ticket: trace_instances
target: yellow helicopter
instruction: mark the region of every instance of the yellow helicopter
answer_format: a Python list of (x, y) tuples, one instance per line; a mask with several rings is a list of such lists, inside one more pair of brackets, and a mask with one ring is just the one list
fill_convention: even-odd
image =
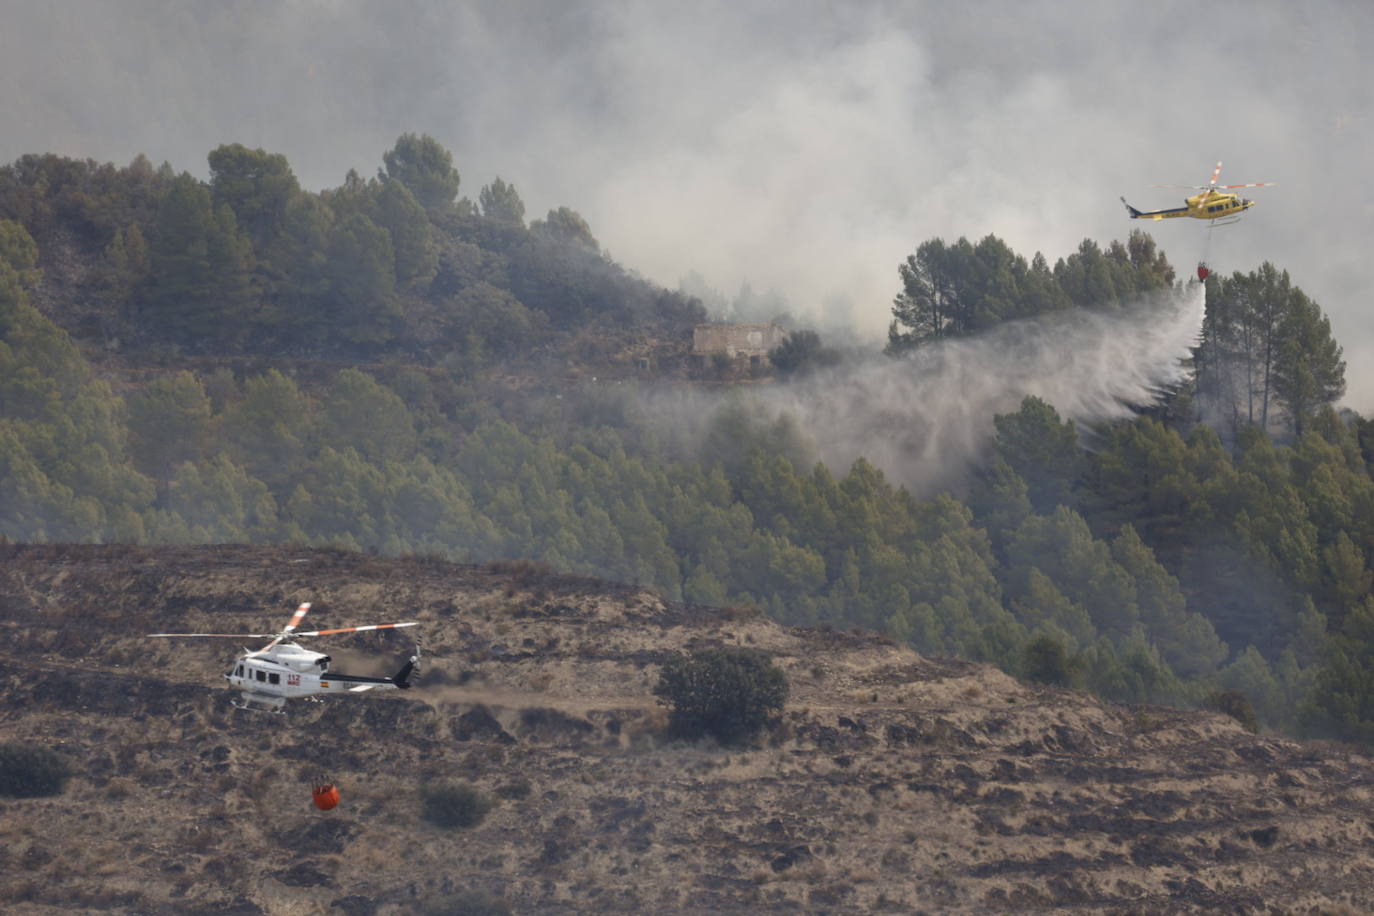
[(1238, 220), (1243, 211), (1254, 206), (1255, 202), (1235, 194), (1233, 189), (1256, 187), (1273, 187), (1276, 183), (1253, 183), (1218, 186), (1217, 181), (1223, 164), (1218, 161), (1209, 185), (1199, 186), (1156, 185), (1157, 188), (1181, 188), (1198, 190), (1202, 192), (1185, 198), (1185, 206), (1168, 209), (1140, 211), (1121, 198), (1129, 213), (1131, 218), (1157, 220), (1180, 217), (1189, 217), (1212, 221), (1212, 225), (1227, 225)]

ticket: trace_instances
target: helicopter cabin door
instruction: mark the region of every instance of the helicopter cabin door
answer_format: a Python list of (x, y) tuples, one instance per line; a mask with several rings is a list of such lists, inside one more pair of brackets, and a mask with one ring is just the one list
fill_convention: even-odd
[(244, 681), (243, 686), (248, 689), (269, 694), (279, 694), (282, 681), (281, 673), (266, 666), (246, 661), (243, 665), (244, 673)]

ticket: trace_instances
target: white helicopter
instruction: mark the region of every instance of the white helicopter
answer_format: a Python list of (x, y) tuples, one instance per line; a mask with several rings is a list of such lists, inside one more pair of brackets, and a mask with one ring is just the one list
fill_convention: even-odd
[(296, 628), (312, 606), (308, 602), (300, 605), (289, 622), (278, 634), (163, 633), (147, 634), (154, 638), (199, 638), (272, 639), (267, 645), (255, 651), (244, 651), (224, 676), (230, 686), (244, 692), (232, 702), (238, 708), (283, 712), (286, 699), (310, 697), (328, 693), (358, 693), (378, 689), (409, 689), (419, 658), (419, 648), (393, 677), (388, 678), (351, 675), (327, 671), (331, 659), (328, 655), (303, 648), (295, 643), (298, 638), (417, 626), (418, 621), (358, 626), (296, 633)]

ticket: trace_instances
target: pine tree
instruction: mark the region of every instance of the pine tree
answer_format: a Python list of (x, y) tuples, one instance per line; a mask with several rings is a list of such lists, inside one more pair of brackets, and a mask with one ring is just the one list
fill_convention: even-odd
[(280, 496), (287, 492), (304, 467), (308, 444), (314, 436), (316, 425), (312, 404), (292, 380), (276, 370), (270, 370), (263, 375), (246, 380), (244, 398), (228, 410), (223, 419), (223, 430), (229, 444), (227, 450), (232, 458), (248, 470), (249, 474), (265, 482)]
[(1303, 722), (1309, 731), (1374, 745), (1374, 598), (1366, 598), (1359, 608), (1347, 618), (1341, 631), (1329, 640), (1312, 695), (1303, 712)]
[(1059, 505), (1069, 503), (1069, 494), (1080, 472), (1082, 461), (1076, 427), (1071, 420), (1061, 422), (1056, 409), (1038, 397), (1027, 396), (1016, 413), (999, 415), (994, 418), (997, 454), (1017, 473), (1027, 486), (1028, 497), (1037, 512), (1049, 512)]
[(236, 143), (219, 146), (208, 155), (211, 177), (210, 186), (216, 205), (229, 205), (237, 221), (259, 252), (265, 252), (280, 233), (289, 203), (301, 192), (284, 154), (272, 154)]
[(226, 204), (214, 209), (209, 191), (188, 173), (173, 181), (159, 209), (151, 248), (152, 282), (143, 300), (143, 318), (161, 335), (189, 348), (203, 350), (241, 339), (248, 330), (253, 302), (252, 273), (254, 263), (250, 241), (239, 232), (233, 213)]
[(396, 281), (402, 285), (411, 285), (421, 289), (434, 277), (437, 267), (437, 255), (434, 248), (430, 223), (425, 211), (404, 184), (397, 182), (386, 182), (380, 188), (376, 199), (374, 221), (391, 235)]
[(336, 375), (323, 401), (323, 413), (320, 426), (321, 442), (339, 450), (349, 447), (357, 449), (364, 459), (376, 463), (410, 458), (417, 446), (414, 422), (405, 404), (392, 390), (380, 384), (369, 375), (354, 369), (346, 369)]
[(395, 258), (390, 235), (362, 213), (354, 213), (332, 227), (323, 270), (328, 282), (328, 300), (333, 308), (329, 324), (343, 341), (356, 344), (379, 344), (392, 336), (392, 321), (397, 315), (395, 297), (396, 279)]
[(1343, 395), (1345, 390), (1345, 363), (1342, 357), (1342, 349), (1331, 335), (1330, 323), (1317, 304), (1295, 287), (1292, 292), (1278, 329), (1280, 341), (1273, 376), (1274, 397), (1285, 409), (1294, 434), (1301, 437), (1305, 424), (1322, 405), (1333, 403)]
[(173, 375), (156, 378), (127, 399), (130, 454), (137, 466), (165, 486), (177, 465), (201, 457), (210, 432), (211, 408), (209, 399), (200, 381), (190, 372), (183, 371)]
[(525, 206), (514, 186), (505, 182), (498, 175), (491, 184), (483, 187), (478, 195), (482, 213), (487, 218), (518, 226), (524, 226)]
[(456, 197), (460, 181), (458, 172), (453, 168), (451, 153), (430, 136), (407, 133), (399, 137), (393, 149), (383, 155), (385, 170), (380, 177), (399, 181), (407, 187), (422, 206), (428, 209), (440, 209), (450, 206)]
[(926, 241), (898, 267), (903, 286), (893, 303), (894, 319), (890, 327), (886, 352), (896, 354), (909, 350), (926, 341), (937, 340), (958, 332), (957, 317), (962, 308), (960, 278), (950, 265), (952, 258), (948, 246), (939, 238)]

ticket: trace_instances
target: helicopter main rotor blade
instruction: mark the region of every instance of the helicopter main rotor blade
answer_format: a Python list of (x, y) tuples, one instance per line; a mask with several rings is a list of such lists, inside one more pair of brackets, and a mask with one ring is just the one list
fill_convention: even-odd
[(145, 635), (149, 638), (172, 637), (198, 637), (221, 638), (248, 639), (269, 638), (277, 634), (234, 634), (212, 633), (156, 633)]
[(1208, 185), (1197, 185), (1191, 186), (1158, 184), (1150, 187), (1155, 188), (1180, 189), (1192, 189), (1206, 191), (1226, 190), (1239, 188), (1276, 186), (1276, 183), (1249, 183), (1218, 186), (1217, 182), (1222, 168), (1222, 163), (1220, 160), (1216, 165), (1210, 181)]
[(294, 615), (284, 629), (283, 633), (288, 633), (292, 632), (308, 612), (311, 607), (311, 603), (306, 602), (299, 605)]
[(418, 621), (373, 625), (366, 625), (298, 633), (294, 635), (300, 637), (330, 635), (386, 629), (410, 627), (418, 625)]
[(272, 641), (260, 651), (265, 651), (274, 647), (292, 635), (295, 628), (311, 608), (311, 603), (305, 602), (299, 606), (291, 619), (279, 634), (271, 634)]

